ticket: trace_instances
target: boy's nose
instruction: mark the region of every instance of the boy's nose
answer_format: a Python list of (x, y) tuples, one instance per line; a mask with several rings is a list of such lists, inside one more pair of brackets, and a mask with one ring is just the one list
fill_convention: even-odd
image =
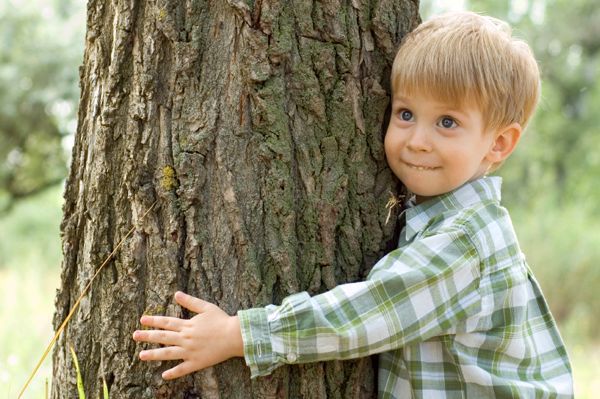
[(431, 147), (430, 142), (429, 133), (427, 128), (422, 126), (416, 125), (408, 138), (407, 142), (407, 146), (411, 151), (420, 152), (426, 152), (431, 151)]

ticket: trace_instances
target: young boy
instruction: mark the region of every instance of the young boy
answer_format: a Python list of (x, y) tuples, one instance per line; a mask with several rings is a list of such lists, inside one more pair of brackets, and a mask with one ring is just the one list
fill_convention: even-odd
[(405, 38), (394, 62), (391, 79), (393, 92), (392, 113), (385, 139), (385, 151), (390, 168), (415, 196), (402, 216), (405, 221), (398, 248), (379, 260), (364, 282), (344, 284), (316, 297), (303, 292), (287, 297), (281, 305), (240, 311), (232, 318), (212, 304), (179, 292), (174, 297), (179, 304), (199, 314), (189, 320), (167, 317), (142, 317), (141, 324), (162, 330), (136, 331), (133, 339), (167, 345), (162, 348), (140, 351), (141, 360), (184, 360), (163, 374), (164, 379), (173, 379), (237, 356), (244, 356), (253, 377), (266, 375), (282, 364), (355, 358), (379, 353), (378, 389), (380, 398), (567, 398), (573, 396), (571, 371), (566, 351), (539, 287), (521, 253), (507, 210), (500, 206), (500, 177), (485, 177), (511, 154), (536, 106), (539, 95), (539, 71), (528, 45), (511, 37), (509, 26), (498, 20), (467, 12), (438, 16), (420, 26)]

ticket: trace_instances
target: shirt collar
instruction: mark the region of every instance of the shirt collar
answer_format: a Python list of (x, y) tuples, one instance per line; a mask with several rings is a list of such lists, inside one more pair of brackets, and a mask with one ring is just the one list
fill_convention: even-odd
[(498, 176), (492, 176), (490, 177), (483, 177), (467, 183), (448, 193), (437, 196), (422, 203), (417, 205), (409, 203), (405, 213), (406, 221), (405, 240), (409, 241), (420, 231), (427, 225), (432, 218), (448, 210), (454, 210), (463, 209), (475, 204), (488, 200), (500, 201), (501, 197), (501, 190), (502, 178)]

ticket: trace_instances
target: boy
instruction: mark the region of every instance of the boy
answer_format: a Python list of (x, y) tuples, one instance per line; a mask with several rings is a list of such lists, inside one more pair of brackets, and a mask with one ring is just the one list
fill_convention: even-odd
[(565, 349), (545, 300), (522, 255), (507, 211), (500, 206), (500, 177), (485, 177), (511, 154), (536, 106), (539, 95), (539, 71), (528, 45), (511, 37), (509, 26), (498, 20), (467, 12), (442, 15), (423, 24), (405, 38), (394, 61), (392, 72), (392, 113), (384, 142), (388, 165), (414, 196), (403, 216), (405, 220), (398, 248), (377, 262), (366, 281), (341, 285), (328, 292), (312, 297), (303, 292), (285, 298), (282, 305), (241, 311), (231, 318), (216, 306), (179, 292), (174, 296), (179, 304), (199, 314), (189, 320), (166, 317), (142, 317), (142, 324), (162, 330), (134, 332), (135, 340), (159, 343), (167, 346), (140, 352), (141, 360), (184, 360), (163, 374), (164, 379), (176, 378), (236, 356), (244, 356), (253, 377), (266, 375), (281, 364), (353, 358), (379, 353), (378, 389), (380, 398), (480, 398), (503, 397), (536, 398), (565, 398), (573, 396), (571, 370)]

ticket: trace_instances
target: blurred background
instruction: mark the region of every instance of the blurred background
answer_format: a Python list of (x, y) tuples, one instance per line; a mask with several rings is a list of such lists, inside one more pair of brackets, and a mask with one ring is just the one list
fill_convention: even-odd
[[(422, 18), (449, 10), (470, 9), (510, 21), (517, 35), (530, 43), (541, 66), (543, 77), (543, 92), (540, 106), (517, 151), (499, 172), (504, 178), (504, 203), (511, 211), (522, 246), (558, 321), (573, 364), (578, 398), (593, 398), (600, 390), (600, 296), (595, 290), (600, 289), (600, 133), (600, 8), (596, 0), (426, 0), (421, 2)], [(75, 130), (78, 95), (78, 68), (82, 63), (86, 15), (84, 2), (73, 0), (3, 0), (0, 4), (0, 398), (15, 398), (52, 336), (53, 297), (59, 282), (61, 254), (59, 232), (63, 187)], [(45, 381), (51, 376), (51, 364), (47, 359), (28, 390), (27, 398), (44, 398)]]

